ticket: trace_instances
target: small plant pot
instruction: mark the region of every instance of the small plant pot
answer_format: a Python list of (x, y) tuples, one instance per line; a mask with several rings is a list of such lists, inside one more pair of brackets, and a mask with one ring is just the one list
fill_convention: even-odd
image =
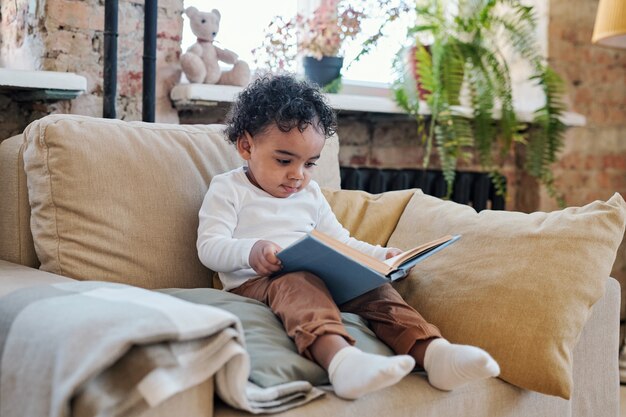
[(304, 71), (307, 79), (312, 82), (323, 88), (339, 77), (343, 63), (343, 57), (335, 57), (325, 56), (320, 60), (306, 55), (303, 60)]

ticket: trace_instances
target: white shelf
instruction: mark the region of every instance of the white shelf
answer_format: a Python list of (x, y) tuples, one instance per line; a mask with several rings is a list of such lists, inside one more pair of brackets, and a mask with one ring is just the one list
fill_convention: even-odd
[[(177, 109), (210, 106), (225, 102), (233, 102), (238, 94), (242, 91), (242, 87), (204, 84), (178, 84), (171, 90), (170, 97)], [(327, 94), (328, 100), (334, 109), (347, 111), (381, 113), (386, 114), (406, 114), (390, 98), (379, 96), (371, 96), (352, 94)], [(563, 117), (563, 122), (568, 126), (585, 126), (586, 118), (578, 113), (566, 112)], [(523, 122), (531, 122), (533, 118), (533, 109), (525, 109), (521, 106), (517, 106), (517, 115), (519, 120)], [(459, 114), (470, 116), (471, 110), (462, 106), (455, 109)], [(422, 114), (430, 114), (425, 104), (420, 107)]]
[(12, 93), (17, 100), (38, 100), (36, 99), (48, 100), (69, 99), (74, 98), (86, 90), (87, 86), (87, 81), (85, 77), (72, 73), (48, 71), (19, 70), (0, 68), (0, 91), (7, 91)]
[[(211, 105), (215, 105), (221, 102), (233, 102), (238, 94), (242, 91), (242, 87), (220, 85), (198, 84), (178, 84), (171, 90), (170, 97), (177, 108)], [(385, 97), (371, 96), (348, 94), (327, 94), (330, 104), (337, 110), (399, 114), (404, 113), (393, 101)]]

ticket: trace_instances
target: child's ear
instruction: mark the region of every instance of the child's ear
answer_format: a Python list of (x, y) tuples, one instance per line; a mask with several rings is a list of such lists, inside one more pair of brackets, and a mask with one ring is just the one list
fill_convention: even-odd
[(236, 145), (239, 153), (241, 157), (245, 160), (249, 160), (250, 158), (252, 146), (252, 138), (248, 132), (244, 132), (244, 134), (238, 138)]

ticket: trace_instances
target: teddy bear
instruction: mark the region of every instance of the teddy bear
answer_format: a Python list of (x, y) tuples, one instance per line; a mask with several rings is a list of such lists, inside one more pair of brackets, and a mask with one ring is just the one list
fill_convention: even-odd
[[(219, 11), (215, 9), (209, 12), (202, 12), (194, 7), (188, 7), (184, 13), (189, 17), (191, 29), (198, 40), (181, 56), (180, 60), (183, 73), (191, 83), (220, 84), (225, 85), (246, 86), (250, 79), (250, 69), (246, 62), (238, 59), (238, 55), (230, 50), (219, 48), (213, 42), (218, 32), (221, 16)], [(224, 71), (219, 67), (219, 61), (234, 65), (231, 69)]]

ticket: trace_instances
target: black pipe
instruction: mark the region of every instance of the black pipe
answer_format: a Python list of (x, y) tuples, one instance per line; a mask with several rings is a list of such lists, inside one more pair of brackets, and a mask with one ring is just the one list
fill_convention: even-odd
[(103, 83), (103, 118), (116, 118), (116, 100), (117, 78), (117, 49), (118, 27), (118, 0), (105, 0), (105, 18), (104, 41), (104, 60)]
[(155, 95), (156, 73), (156, 48), (157, 26), (158, 0), (145, 0), (144, 23), (144, 44), (143, 67), (143, 97), (142, 120), (146, 122), (155, 122)]

